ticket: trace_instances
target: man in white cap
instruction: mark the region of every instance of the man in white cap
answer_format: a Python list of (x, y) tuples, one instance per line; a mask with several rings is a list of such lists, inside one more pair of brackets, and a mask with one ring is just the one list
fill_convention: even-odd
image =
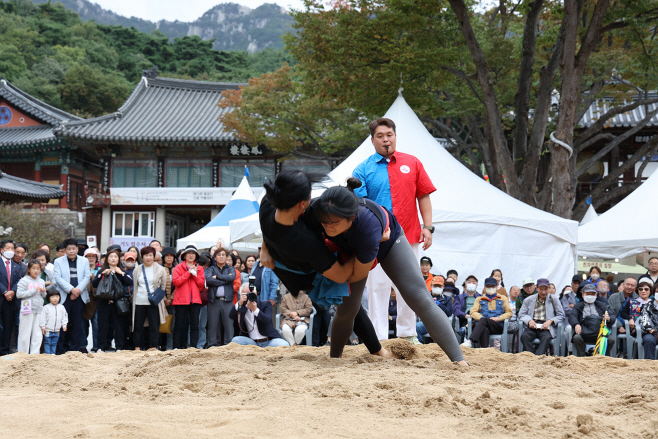
[(522, 306), (525, 299), (531, 296), (536, 293), (534, 278), (528, 277), (523, 280), (523, 286), (519, 295), (516, 300), (516, 310), (520, 310)]

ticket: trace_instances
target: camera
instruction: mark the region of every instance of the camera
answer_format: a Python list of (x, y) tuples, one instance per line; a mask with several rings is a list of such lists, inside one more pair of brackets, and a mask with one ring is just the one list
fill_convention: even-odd
[(247, 294), (247, 300), (250, 302), (257, 302), (257, 295), (255, 293), (251, 292)]
[(255, 291), (256, 285), (255, 287), (255, 283), (256, 277), (254, 276), (249, 276), (249, 290), (251, 291)]

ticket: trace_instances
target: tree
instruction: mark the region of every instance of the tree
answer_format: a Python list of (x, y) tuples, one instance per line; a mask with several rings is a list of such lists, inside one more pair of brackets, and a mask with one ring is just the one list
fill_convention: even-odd
[(24, 243), (28, 245), (29, 254), (36, 250), (36, 246), (40, 244), (45, 243), (54, 249), (56, 245), (62, 243), (64, 239), (68, 238), (67, 226), (53, 219), (52, 213), (47, 211), (41, 212), (37, 209), (25, 209), (19, 205), (0, 203), (0, 225), (5, 229), (9, 227), (13, 229), (9, 238), (19, 243)]
[(235, 131), (242, 141), (254, 145), (265, 144), (272, 150), (295, 157), (312, 158), (331, 158), (331, 154), (339, 152), (343, 149), (356, 147), (367, 134), (367, 122), (370, 120), (361, 113), (341, 107), (336, 100), (324, 99), (304, 92), (304, 86), (291, 67), (285, 65), (275, 72), (251, 79), (248, 87), (242, 87), (238, 90), (228, 90), (222, 93), (222, 98), (218, 104), (225, 111), (219, 119), (226, 128)]
[(104, 74), (98, 70), (86, 65), (73, 64), (67, 71), (59, 88), (64, 109), (73, 112), (77, 111), (96, 116), (116, 111), (129, 95), (131, 90), (130, 86), (125, 80), (112, 74)]
[[(346, 0), (327, 10), (319, 3), (308, 0), (306, 10), (293, 13), (298, 33), (286, 37), (287, 46), (298, 61), (298, 70), (308, 78), (308, 89), (329, 99), (337, 99), (341, 105), (378, 114), (389, 105), (399, 84), (403, 83), (405, 97), (433, 132), (455, 142), (454, 154), (479, 174), (478, 163), (484, 164), (492, 183), (525, 202), (568, 218), (572, 217), (577, 179), (588, 167), (575, 168), (577, 154), (588, 148), (597, 150), (596, 161), (633, 133), (631, 129), (613, 139), (600, 134), (606, 120), (615, 113), (606, 114), (595, 128), (583, 129), (576, 124), (595, 99), (608, 96), (620, 111), (629, 111), (628, 100), (636, 98), (635, 106), (652, 103), (644, 96), (638, 96), (637, 88), (652, 90), (657, 86), (655, 23), (658, 10), (655, 2), (623, 0), (610, 5), (609, 0), (571, 0), (563, 2), (544, 0), (500, 1), (497, 7), (485, 13), (473, 13), (474, 4), (458, 0), (439, 1), (421, 0)], [(557, 139), (575, 149), (570, 159), (566, 148), (546, 141), (553, 130)], [(622, 194), (623, 190), (606, 191), (599, 199), (603, 202)], [(557, 94), (560, 103), (556, 111), (550, 106)], [(606, 182), (608, 189), (615, 178), (614, 171)]]

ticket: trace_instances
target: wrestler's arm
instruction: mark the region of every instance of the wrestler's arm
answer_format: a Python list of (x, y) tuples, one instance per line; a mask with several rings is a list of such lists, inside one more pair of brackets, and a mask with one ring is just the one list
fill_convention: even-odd
[(266, 246), (265, 240), (263, 240), (261, 248), (260, 261), (265, 267), (272, 269), (274, 269), (275, 265), (275, 261), (269, 253)]
[(363, 279), (367, 277), (370, 270), (375, 260), (373, 260), (367, 263), (362, 263), (356, 259), (354, 263), (354, 272), (350, 277), (347, 282), (352, 283)]

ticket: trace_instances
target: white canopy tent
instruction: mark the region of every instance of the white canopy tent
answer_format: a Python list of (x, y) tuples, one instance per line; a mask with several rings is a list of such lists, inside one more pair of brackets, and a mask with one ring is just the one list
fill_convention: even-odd
[(590, 222), (598, 218), (598, 214), (594, 208), (593, 205), (590, 204), (589, 208), (587, 209), (586, 213), (580, 222), (581, 226)]
[(658, 209), (655, 202), (655, 197), (658, 190), (658, 173), (653, 173), (648, 179), (629, 195), (616, 205), (590, 222), (581, 226), (578, 232), (578, 252), (579, 256), (608, 259), (618, 258), (620, 259), (646, 252), (658, 252), (658, 230), (655, 226)]
[[(231, 220), (243, 218), (256, 214), (256, 219), (259, 205), (250, 187), (246, 177), (244, 177), (228, 204), (206, 225), (199, 230), (183, 238), (177, 240), (177, 249), (183, 248), (189, 244), (193, 244), (198, 248), (209, 248), (215, 245), (219, 239), (228, 247), (231, 243), (231, 236), (229, 224)], [(243, 243), (232, 247), (238, 250), (257, 250), (258, 244), (251, 243)]]
[[(397, 139), (397, 150), (414, 155), (422, 162), (437, 191), (432, 194), (433, 223), (436, 228), (432, 247), (423, 253), (433, 260), (433, 273), (445, 275), (448, 269), (457, 269), (460, 283), (470, 274), (474, 274), (480, 281), (480, 288), (493, 269), (502, 269), (506, 286), (519, 285), (525, 277), (548, 278), (558, 286), (568, 285), (576, 269), (576, 247), (578, 235), (578, 223), (541, 211), (513, 198), (475, 175), (442, 147), (427, 130), (400, 94), (385, 115), (396, 123)], [(328, 175), (335, 184), (344, 184), (356, 166), (375, 152), (371, 141), (368, 137), (346, 160)]]

